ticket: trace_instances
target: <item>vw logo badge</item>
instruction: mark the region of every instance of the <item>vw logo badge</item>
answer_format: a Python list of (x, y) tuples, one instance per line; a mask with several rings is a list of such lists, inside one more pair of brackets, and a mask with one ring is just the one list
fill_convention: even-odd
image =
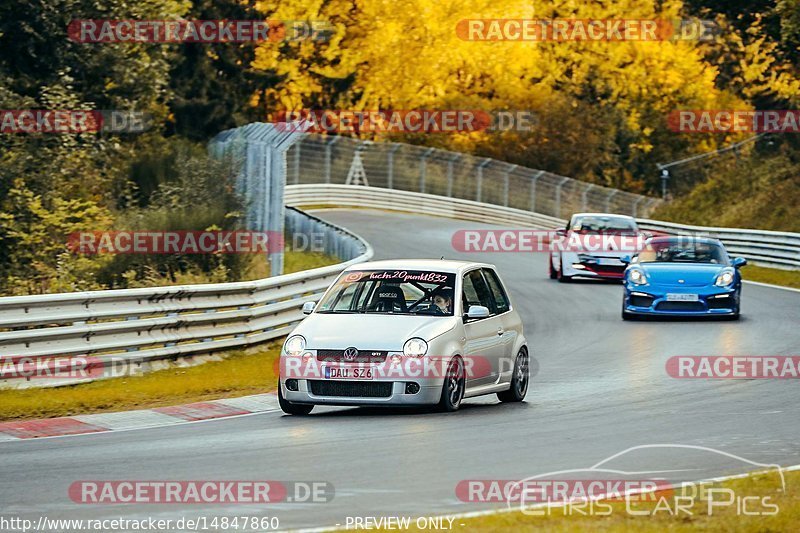
[(358, 355), (358, 350), (354, 347), (350, 347), (346, 349), (345, 349), (343, 354), (345, 362), (346, 361), (354, 361)]

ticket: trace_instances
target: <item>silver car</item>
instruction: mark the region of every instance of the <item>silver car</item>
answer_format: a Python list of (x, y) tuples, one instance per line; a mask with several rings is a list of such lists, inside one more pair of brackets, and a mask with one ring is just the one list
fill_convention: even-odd
[(390, 260), (357, 264), (346, 269), (329, 288), (318, 303), (306, 302), (303, 309), (309, 316), (302, 321), (285, 341), (281, 354), (278, 392), (281, 408), (288, 414), (309, 414), (315, 405), (382, 405), (391, 406), (436, 405), (443, 411), (456, 411), (464, 398), (495, 393), (503, 402), (519, 402), (525, 398), (529, 380), (529, 354), (522, 323), (494, 266), (482, 263), (438, 260)]

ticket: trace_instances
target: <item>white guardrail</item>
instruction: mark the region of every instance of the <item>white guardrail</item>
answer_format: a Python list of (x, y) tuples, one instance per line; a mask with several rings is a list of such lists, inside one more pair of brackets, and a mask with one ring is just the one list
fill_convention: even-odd
[[(302, 303), (319, 297), (340, 271), (351, 264), (369, 260), (374, 253), (368, 243), (343, 229), (317, 221), (338, 234), (338, 238), (358, 241), (361, 254), (347, 262), (323, 268), (249, 282), (163, 287), (0, 298), (0, 357), (39, 357), (96, 356), (104, 364), (128, 363), (138, 365), (152, 361), (246, 346), (285, 336), (302, 317)], [(413, 192), (353, 185), (323, 184), (287, 185), (285, 192), (286, 204), (296, 206), (324, 205), (375, 208), (426, 214), (434, 213), (447, 217), (514, 227), (553, 229), (565, 224), (564, 220), (523, 210), (466, 200)], [(742, 256), (755, 263), (789, 269), (800, 269), (800, 234), (688, 226), (643, 219), (639, 219), (642, 229), (681, 234), (701, 234), (720, 238), (733, 254)]]
[[(548, 229), (560, 228), (566, 224), (566, 220), (503, 206), (413, 192), (358, 186), (318, 184), (288, 186), (286, 190), (286, 205), (332, 205), (379, 208), (427, 214), (434, 213), (449, 217), (495, 224)], [(796, 233), (683, 225), (646, 219), (637, 219), (641, 228), (668, 234), (706, 236), (720, 239), (732, 255), (741, 256), (758, 265), (787, 269), (800, 269), (800, 234)]]
[[(343, 263), (301, 272), (246, 282), (189, 285), (0, 298), (0, 361), (47, 358), (67, 360), (63, 373), (59, 366), (59, 375), (65, 375), (68, 369), (90, 367), (89, 376), (105, 375), (95, 367), (114, 368), (113, 375), (131, 373), (153, 361), (205, 354), (219, 350), (244, 347), (285, 336), (304, 316), (301, 309), (304, 302), (318, 299), (337, 275), (349, 265), (369, 260), (373, 254), (371, 246), (361, 238), (343, 229), (308, 216), (304, 231), (325, 232), (328, 241), (352, 241), (327, 243), (338, 249), (356, 249), (360, 254)], [(10, 375), (0, 366), (0, 382), (13, 387), (25, 381), (18, 377), (2, 380)], [(37, 379), (36, 385), (53, 385), (75, 381), (71, 379), (58, 380)]]

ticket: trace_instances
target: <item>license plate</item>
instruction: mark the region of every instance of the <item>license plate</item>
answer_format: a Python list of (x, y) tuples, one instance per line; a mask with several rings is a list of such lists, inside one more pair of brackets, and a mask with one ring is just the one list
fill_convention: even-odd
[(324, 366), (324, 375), (325, 379), (329, 379), (368, 380), (372, 380), (374, 376), (373, 369), (365, 367), (356, 367), (352, 368), (342, 367), (336, 367)]
[(600, 265), (609, 266), (613, 266), (620, 265), (621, 263), (618, 259), (612, 258), (599, 258), (598, 260), (598, 264)]
[(666, 296), (667, 301), (683, 301), (696, 302), (700, 300), (698, 294), (682, 294), (668, 293)]

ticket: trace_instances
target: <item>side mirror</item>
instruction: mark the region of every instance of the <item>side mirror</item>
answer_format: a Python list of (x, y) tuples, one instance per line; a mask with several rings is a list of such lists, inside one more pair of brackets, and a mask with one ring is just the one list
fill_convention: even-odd
[(739, 268), (746, 265), (747, 264), (747, 260), (745, 258), (741, 257), (737, 257), (733, 258), (732, 264), (735, 268)]
[(561, 229), (557, 229), (555, 232), (556, 235), (561, 236), (566, 236), (567, 232), (565, 228), (564, 230), (563, 228)]
[(629, 255), (624, 255), (619, 258), (619, 260), (624, 264), (630, 264), (631, 260), (631, 256)]
[(311, 302), (306, 302), (304, 303), (302, 308), (302, 312), (307, 315), (312, 313), (314, 310), (316, 306), (316, 302), (310, 301)]
[(469, 307), (469, 308), (466, 314), (466, 318), (473, 319), (477, 319), (489, 317), (490, 313), (488, 308), (484, 306), (473, 305)]

